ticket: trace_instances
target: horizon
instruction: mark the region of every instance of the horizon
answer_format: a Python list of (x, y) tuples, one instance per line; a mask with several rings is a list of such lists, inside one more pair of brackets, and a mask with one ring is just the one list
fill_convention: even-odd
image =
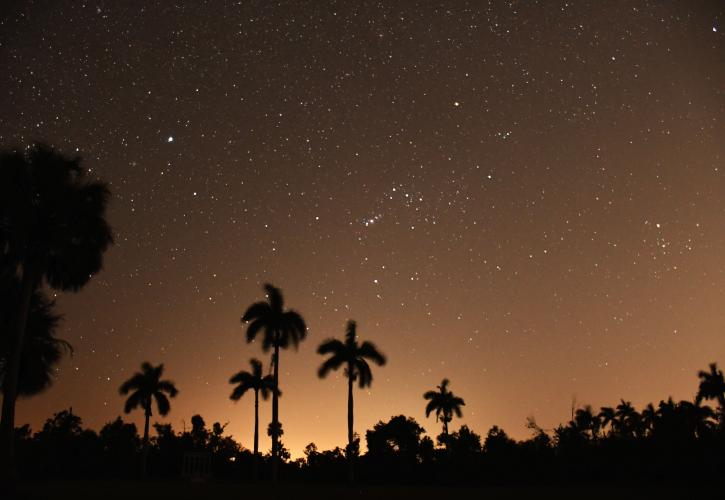
[[(591, 406), (596, 413), (599, 409), (605, 406), (613, 407), (622, 400), (631, 402), (635, 409), (640, 410), (648, 403), (656, 404), (671, 397), (675, 402), (686, 401), (695, 402), (695, 396), (689, 399), (669, 395), (647, 401), (643, 401), (639, 404), (624, 397), (609, 404), (596, 405), (583, 401), (577, 401), (574, 397), (570, 402), (569, 415), (550, 425), (542, 425), (533, 414), (524, 419), (522, 426), (526, 431), (520, 436), (513, 430), (494, 423), (487, 429), (474, 428), (465, 422), (465, 416), (456, 419), (450, 429), (451, 433), (466, 425), (483, 438), (492, 427), (496, 426), (505, 431), (508, 436), (518, 441), (524, 441), (534, 438), (534, 431), (526, 426), (528, 417), (533, 417), (536, 424), (545, 432), (550, 433), (559, 425), (564, 425), (571, 420), (571, 414), (573, 410)], [(425, 418), (425, 412), (421, 411), (424, 421), (419, 420), (418, 416), (399, 413), (383, 416), (359, 433), (361, 451), (367, 450), (367, 444), (365, 440), (365, 432), (375, 424), (385, 422), (391, 418), (398, 415), (414, 418), (425, 430), (425, 435), (431, 438), (435, 442), (440, 433), (440, 423), (435, 420), (435, 415)], [(73, 414), (81, 418), (84, 428), (99, 432), (102, 426), (113, 421), (117, 416), (125, 422), (135, 423), (137, 430), (143, 429), (143, 415), (137, 412), (127, 414), (121, 411), (115, 416), (95, 427), (89, 426), (84, 416), (79, 414), (71, 406), (53, 411), (54, 414), (65, 410), (72, 410)], [(191, 429), (191, 420), (192, 414), (185, 418), (175, 419), (168, 416), (159, 418), (152, 416), (152, 423), (171, 424), (174, 431), (178, 433), (187, 432)], [(340, 444), (325, 446), (312, 439), (299, 450), (292, 448), (282, 439), (291, 456), (292, 460), (304, 457), (304, 447), (308, 444), (315, 444), (319, 451), (331, 450), (337, 447), (345, 449), (344, 438)], [(251, 450), (251, 440), (245, 443), (240, 437), (229, 432), (226, 424), (232, 424), (231, 419), (225, 422), (217, 419), (210, 419), (199, 413), (203, 418), (208, 429), (213, 423), (218, 422), (225, 427), (223, 435), (231, 437), (240, 443), (244, 449)], [(40, 431), (44, 422), (53, 415), (49, 414), (45, 419), (39, 416), (38, 425), (33, 426), (30, 422), (19, 422), (18, 427), (26, 423), (30, 425), (33, 433)], [(436, 426), (432, 428), (425, 423), (431, 419)], [(152, 424), (151, 431), (151, 436), (158, 436)], [(260, 445), (260, 452), (270, 453), (264, 447)], [(713, 406), (703, 401), (702, 406)], [(260, 417), (260, 425), (265, 420)], [(271, 399), (265, 403), (271, 404)], [(693, 378), (697, 381), (696, 373)], [(260, 415), (265, 414), (262, 409)], [(23, 407), (21, 402), (18, 406)]]

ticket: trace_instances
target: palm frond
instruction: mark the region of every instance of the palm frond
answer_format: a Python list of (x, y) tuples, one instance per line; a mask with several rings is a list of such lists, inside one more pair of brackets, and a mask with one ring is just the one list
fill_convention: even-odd
[(281, 291), (280, 289), (266, 282), (263, 286), (265, 290), (268, 299), (269, 305), (273, 313), (277, 314), (283, 311), (284, 302)]
[(290, 343), (297, 349), (299, 342), (305, 339), (307, 331), (307, 328), (304, 320), (300, 314), (293, 310), (288, 310), (282, 314), (282, 332), (285, 344)]
[(261, 379), (262, 377), (263, 369), (261, 361), (255, 358), (250, 358), (250, 365), (252, 369), (251, 374), (254, 379)]
[(157, 385), (157, 391), (165, 392), (170, 396), (168, 397), (174, 398), (178, 394), (178, 390), (173, 382), (166, 380), (161, 380)]
[(357, 358), (355, 365), (356, 371), (357, 369), (359, 387), (363, 388), (371, 385), (373, 379), (371, 370), (369, 364), (362, 358)]
[(255, 319), (248, 325), (246, 333), (246, 340), (248, 344), (254, 341), (261, 330), (262, 331), (265, 327), (265, 321), (260, 318), (259, 319)]
[(378, 365), (381, 366), (385, 365), (386, 361), (386, 358), (378, 349), (372, 342), (367, 341), (363, 342), (358, 351), (358, 355), (364, 358), (369, 359)]
[(247, 384), (242, 384), (235, 386), (229, 398), (234, 401), (238, 401), (245, 394), (251, 389), (251, 386)]
[(126, 401), (124, 407), (124, 412), (127, 414), (131, 412), (134, 409), (142, 405), (143, 396), (140, 391), (134, 391), (129, 397)]
[(437, 403), (435, 400), (431, 399), (426, 406), (425, 413), (426, 411), (426, 416), (427, 418), (430, 414), (430, 413), (436, 410), (437, 410)]
[(330, 371), (339, 369), (345, 361), (340, 356), (333, 356), (324, 361), (318, 370), (318, 377), (323, 378), (327, 376)]
[(143, 373), (135, 373), (130, 379), (126, 381), (120, 386), (119, 391), (120, 395), (125, 395), (129, 393), (132, 389), (139, 389), (144, 386), (145, 379)]
[(440, 392), (429, 390), (423, 394), (423, 398), (427, 400), (433, 400), (438, 397), (439, 393)]
[(244, 323), (265, 318), (271, 314), (271, 310), (270, 305), (266, 302), (256, 302), (251, 305), (244, 313), (241, 318), (241, 322)]
[(158, 411), (161, 416), (164, 416), (168, 414), (170, 410), (170, 404), (169, 400), (165, 394), (160, 391), (153, 393), (156, 400)]
[(341, 356), (344, 352), (346, 346), (340, 340), (336, 339), (327, 339), (320, 344), (316, 352), (321, 355), (329, 354), (330, 353), (337, 356)]

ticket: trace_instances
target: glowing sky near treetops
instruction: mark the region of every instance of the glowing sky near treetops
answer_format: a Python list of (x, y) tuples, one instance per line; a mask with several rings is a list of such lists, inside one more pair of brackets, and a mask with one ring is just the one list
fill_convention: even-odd
[[(376, 342), (390, 362), (375, 371), (371, 391), (356, 391), (356, 430), (362, 434), (377, 421), (401, 413), (414, 417), (435, 437), (441, 426), (425, 416), (422, 394), (446, 377), (466, 402), (462, 421), (482, 435), (495, 423), (517, 438), (527, 437), (526, 416), (548, 429), (569, 418), (573, 396), (577, 404), (612, 405), (624, 396), (638, 406), (667, 397), (690, 398), (696, 389), (696, 372), (712, 361), (725, 362), (725, 124), (725, 44), (722, 2), (443, 2), (202, 2), (126, 1), (73, 3), (12, 2), (0, 12), (0, 53), (2, 57), (0, 143), (8, 145), (40, 138), (71, 154), (78, 149), (93, 172), (110, 183), (113, 195), (109, 216), (118, 242), (107, 254), (105, 269), (79, 294), (58, 297), (65, 319), (61, 335), (75, 346), (75, 355), (61, 364), (56, 384), (44, 395), (19, 403), (18, 420), (38, 427), (53, 412), (69, 406), (96, 430), (123, 410), (117, 387), (146, 360), (164, 365), (180, 391), (166, 420), (180, 431), (194, 413), (223, 424), (247, 448), (252, 444), (253, 398), (231, 403), (228, 378), (262, 353), (258, 345), (246, 345), (239, 319), (248, 304), (261, 299), (263, 281), (282, 287), (288, 305), (305, 316), (310, 333), (297, 352), (284, 350), (280, 359), (282, 440), (297, 457), (309, 441), (327, 449), (346, 442), (346, 387), (340, 373), (318, 381), (316, 347), (325, 338), (343, 335), (346, 319), (356, 319), (361, 338)], [(262, 449), (270, 449), (265, 431), (271, 405), (261, 409)]]

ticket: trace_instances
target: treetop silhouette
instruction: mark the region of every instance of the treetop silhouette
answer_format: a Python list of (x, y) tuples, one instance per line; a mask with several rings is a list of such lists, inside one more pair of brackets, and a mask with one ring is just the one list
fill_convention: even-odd
[(447, 440), (449, 434), (448, 429), (448, 425), (452, 420), (454, 415), (459, 418), (463, 417), (461, 407), (465, 405), (465, 401), (448, 390), (449, 380), (444, 378), (436, 391), (427, 391), (423, 396), (428, 402), (426, 406), (426, 418), (434, 411), (436, 416), (436, 421), (440, 420), (443, 424), (443, 433), (444, 441)]

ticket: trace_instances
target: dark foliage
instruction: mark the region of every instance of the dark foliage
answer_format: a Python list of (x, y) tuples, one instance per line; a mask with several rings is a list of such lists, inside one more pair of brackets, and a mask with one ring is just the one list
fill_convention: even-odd
[[(14, 450), (15, 402), (21, 388), (20, 378), (34, 297), (36, 308), (44, 305), (37, 295), (44, 284), (56, 290), (79, 291), (102, 267), (104, 254), (113, 241), (112, 231), (106, 219), (106, 210), (110, 197), (110, 191), (105, 183), (89, 178), (80, 158), (64, 156), (49, 146), (37, 143), (30, 147), (0, 151), (0, 282), (4, 288), (16, 278), (19, 283), (15, 306), (11, 308), (14, 313), (2, 332), (7, 353), (3, 365), (3, 400), (0, 421), (0, 475), (11, 495), (15, 485), (16, 463)], [(25, 359), (26, 367), (40, 359), (40, 369), (58, 359), (58, 342), (49, 341), (43, 345), (45, 358)], [(37, 392), (47, 385), (48, 376), (38, 384), (25, 393)], [(36, 344), (32, 349), (41, 349)]]
[[(21, 357), (21, 362), (18, 383), (18, 396), (28, 397), (41, 393), (51, 385), (54, 379), (53, 373), (64, 352), (73, 353), (69, 343), (56, 337), (56, 331), (62, 317), (55, 312), (55, 301), (49, 299), (43, 291), (37, 290), (32, 293)], [(0, 333), (9, 331), (19, 304), (20, 284), (14, 275), (0, 282)], [(0, 337), (0, 391), (4, 392), (5, 375), (11, 350), (11, 337), (2, 333)]]
[[(499, 485), (512, 484), (593, 483), (597, 484), (666, 483), (690, 484), (717, 483), (725, 464), (725, 438), (718, 420), (719, 412), (693, 402), (668, 400), (658, 403), (650, 425), (631, 433), (615, 423), (616, 430), (594, 435), (586, 417), (576, 418), (548, 433), (530, 421), (533, 437), (524, 441), (515, 441), (497, 426), (492, 427), (483, 439), (466, 425), (448, 435), (447, 448), (436, 446), (414, 419), (400, 415), (379, 423), (366, 432), (367, 451), (359, 458), (358, 479), (364, 482), (384, 482)], [(28, 480), (55, 478), (133, 478), (139, 476), (142, 451), (141, 441), (135, 425), (123, 422), (120, 417), (104, 426), (98, 434), (83, 428), (81, 419), (70, 410), (55, 413), (35, 435), (27, 426), (15, 430), (22, 475)], [(201, 416), (194, 415), (190, 430), (176, 433), (169, 424), (154, 424), (155, 436), (150, 439), (148, 470), (151, 477), (172, 479), (181, 477), (183, 457), (186, 452), (208, 452), (211, 457), (214, 478), (238, 481), (253, 481), (254, 460), (252, 453), (224, 433), (225, 425), (215, 422), (209, 430)], [(280, 446), (280, 478), (292, 482), (343, 482), (346, 476), (347, 460), (344, 448), (321, 451), (312, 442), (304, 449), (304, 457), (291, 462), (284, 446)], [(270, 453), (260, 457), (259, 479), (268, 480), (273, 472)], [(591, 410), (592, 419), (601, 419), (600, 415)], [(628, 410), (620, 418), (635, 415)]]

